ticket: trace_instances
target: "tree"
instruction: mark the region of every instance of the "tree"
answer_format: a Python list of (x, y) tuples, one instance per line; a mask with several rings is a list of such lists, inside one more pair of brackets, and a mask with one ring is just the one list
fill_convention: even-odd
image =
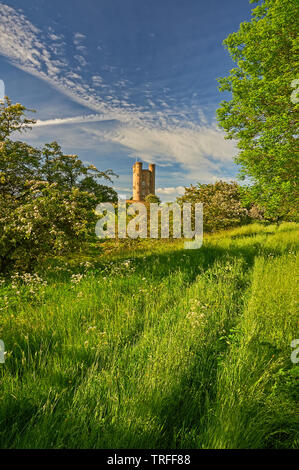
[(36, 149), (22, 142), (10, 140), (10, 136), (15, 132), (24, 132), (29, 129), (36, 122), (32, 119), (28, 119), (25, 115), (25, 111), (30, 111), (20, 104), (13, 104), (6, 96), (2, 102), (0, 99), (0, 195), (7, 196), (21, 197), (23, 193), (26, 180), (33, 179), (37, 173), (40, 163), (40, 152)]
[(153, 194), (149, 194), (145, 197), (145, 201), (148, 203), (152, 203), (161, 204), (161, 201), (159, 197)]
[(198, 183), (197, 186), (192, 185), (188, 188), (185, 188), (185, 194), (176, 200), (179, 204), (188, 203), (203, 203), (203, 217), (204, 231), (209, 232), (213, 232), (218, 230), (236, 226), (248, 222), (248, 213), (247, 209), (243, 207), (240, 198), (240, 188), (236, 182), (227, 183), (222, 181), (219, 181), (213, 184), (202, 184)]
[(101, 171), (91, 164), (86, 165), (81, 161), (77, 155), (64, 155), (61, 148), (57, 142), (53, 142), (50, 144), (46, 144), (42, 150), (43, 162), (41, 169), (42, 176), (50, 183), (55, 183), (60, 187), (64, 189), (71, 189), (75, 187), (93, 194), (97, 197), (98, 202), (117, 202), (117, 193), (111, 187), (102, 185), (98, 181), (102, 179), (112, 182), (111, 176), (116, 176), (112, 170)]
[(28, 111), (34, 112), (33, 110), (29, 110), (24, 106), (18, 103), (13, 105), (12, 102), (8, 97), (5, 97), (4, 100), (0, 100), (0, 142), (4, 141), (14, 132), (24, 132), (32, 127), (30, 126), (36, 123), (35, 119), (30, 119), (26, 117), (25, 112)]
[[(240, 177), (249, 179), (250, 187), (247, 192), (253, 201), (265, 208), (266, 216), (278, 219), (294, 217), (294, 208), (298, 194), (298, 172), (296, 152), (296, 145), (298, 102), (294, 88), (298, 72), (298, 63), (295, 55), (298, 44), (297, 34), (299, 27), (299, 6), (297, 0), (264, 0), (263, 3), (253, 9), (251, 22), (242, 23), (238, 32), (229, 35), (224, 44), (237, 66), (230, 73), (228, 77), (219, 79), (221, 91), (232, 92), (232, 100), (223, 102), (217, 112), (219, 123), (226, 132), (229, 139), (236, 139), (240, 150), (236, 160), (241, 166)], [(260, 0), (254, 0), (250, 3), (256, 3)]]
[(26, 181), (35, 179), (39, 179), (40, 157), (40, 151), (29, 145), (23, 142), (7, 140), (0, 142), (0, 195), (15, 197), (21, 199), (26, 189)]
[(98, 182), (100, 178), (111, 181), (112, 171), (102, 172), (93, 165), (86, 165), (75, 155), (64, 155), (59, 145), (55, 142), (46, 145), (42, 151), (20, 141), (11, 139), (13, 133), (26, 131), (35, 121), (26, 117), (26, 108), (19, 104), (13, 105), (7, 97), (0, 105), (0, 271), (5, 271), (13, 265), (18, 268), (28, 269), (32, 264), (48, 254), (62, 253), (71, 249), (79, 248), (82, 241), (88, 238), (96, 223), (95, 208), (98, 202), (115, 200), (116, 194), (113, 189)]
[(93, 210), (97, 203), (96, 197), (75, 188), (63, 192), (55, 183), (51, 185), (46, 182), (27, 181), (28, 189), (22, 199), (22, 203), (17, 199), (0, 196), (0, 272), (8, 270), (12, 265), (16, 269), (30, 269), (34, 263), (42, 259), (45, 255), (54, 254), (61, 254), (70, 250), (78, 248), (88, 235), (90, 226), (95, 226), (96, 218)]
[(82, 191), (86, 191), (87, 192), (95, 195), (97, 203), (106, 202), (110, 202), (117, 203), (118, 199), (117, 193), (112, 187), (104, 185), (99, 184), (94, 177), (89, 175), (84, 177), (78, 184), (78, 188)]

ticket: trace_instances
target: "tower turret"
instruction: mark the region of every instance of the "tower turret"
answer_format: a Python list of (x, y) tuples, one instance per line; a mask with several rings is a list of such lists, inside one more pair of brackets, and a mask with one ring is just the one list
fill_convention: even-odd
[(151, 178), (150, 193), (154, 195), (155, 195), (155, 164), (149, 164), (149, 170), (151, 173)]
[(142, 199), (141, 195), (142, 181), (142, 162), (136, 162), (133, 166), (133, 200), (136, 201), (141, 201)]

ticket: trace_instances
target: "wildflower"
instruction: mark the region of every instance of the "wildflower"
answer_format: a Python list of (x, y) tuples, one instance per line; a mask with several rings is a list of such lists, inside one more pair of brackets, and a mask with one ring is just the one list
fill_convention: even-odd
[(79, 283), (80, 283), (84, 276), (83, 274), (73, 274), (71, 277), (71, 283), (75, 285)]

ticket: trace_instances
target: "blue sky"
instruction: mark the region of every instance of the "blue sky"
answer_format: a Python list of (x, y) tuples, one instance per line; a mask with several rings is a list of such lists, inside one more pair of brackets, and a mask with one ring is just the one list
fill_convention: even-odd
[(205, 183), (221, 179), (230, 180), (236, 176), (237, 170), (233, 160), (236, 150), (233, 142), (225, 141), (215, 119), (215, 111), (225, 96), (218, 91), (216, 78), (227, 75), (233, 64), (221, 41), (230, 33), (238, 30), (240, 22), (249, 20), (252, 6), (248, 0), (68, 0), (7, 0), (0, 3), (0, 78), (4, 81), (6, 94), (13, 100), (36, 110), (37, 125), (23, 138), (37, 146), (57, 139), (66, 153), (78, 154), (83, 161), (92, 163), (102, 170), (112, 168), (119, 176), (114, 185), (119, 192), (131, 196), (132, 165), (137, 158), (146, 163), (157, 163), (157, 194), (164, 200), (172, 200), (187, 186), (198, 181)]

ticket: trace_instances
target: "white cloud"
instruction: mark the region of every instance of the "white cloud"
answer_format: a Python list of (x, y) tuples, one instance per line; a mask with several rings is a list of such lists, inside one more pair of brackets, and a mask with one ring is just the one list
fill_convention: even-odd
[(98, 75), (94, 75), (93, 77), (92, 75), (92, 79), (94, 86), (100, 87), (103, 83), (103, 81), (102, 77)]
[[(83, 43), (86, 38), (87, 37), (83, 34), (79, 33), (75, 33), (73, 42), (76, 49), (81, 54), (86, 53), (87, 51), (87, 47), (83, 45)], [(83, 67), (87, 65), (87, 61), (81, 57), (81, 59), (80, 59), (83, 64), (84, 61), (84, 65), (82, 65)]]
[(78, 32), (74, 34), (74, 41), (76, 44), (80, 44), (82, 41), (82, 40), (86, 39), (86, 36), (83, 34)]
[(83, 116), (78, 116), (67, 118), (61, 118), (46, 120), (37, 120), (35, 126), (35, 127), (54, 126), (69, 124), (74, 124), (92, 122), (96, 122), (103, 121), (103, 116), (97, 115), (81, 115)]
[[(223, 176), (223, 166), (231, 165), (236, 151), (234, 143), (224, 139), (224, 135), (215, 125), (205, 126), (195, 125), (184, 127), (175, 126), (170, 124), (164, 128), (160, 128), (149, 122), (138, 121), (138, 125), (131, 125), (127, 122), (119, 123), (109, 127), (81, 126), (80, 133), (85, 135), (84, 140), (86, 147), (91, 146), (93, 149), (98, 141), (117, 144), (127, 148), (132, 158), (140, 158), (146, 162), (156, 163), (162, 166), (171, 166), (178, 163), (186, 175), (193, 179), (199, 179), (203, 182), (215, 181)], [(44, 121), (37, 121), (37, 127), (54, 126), (61, 126), (67, 124), (105, 123), (109, 120), (113, 121), (116, 116), (115, 112), (110, 113), (86, 115), (60, 119), (55, 119)]]
[[(154, 161), (158, 163), (160, 160), (167, 161), (173, 161), (187, 165), (191, 168), (197, 165), (199, 159), (211, 156), (215, 159), (222, 161), (231, 161), (232, 157), (235, 152), (233, 143), (225, 140), (223, 133), (218, 130), (215, 126), (205, 126), (179, 127), (166, 124), (165, 128), (153, 127), (129, 127), (131, 126), (122, 127), (112, 134), (107, 137), (124, 145), (132, 150), (132, 156), (139, 156), (145, 161)], [(209, 164), (213, 165), (213, 161)]]
[(3, 100), (5, 95), (5, 85), (3, 80), (1, 78), (0, 81), (0, 100)]
[(191, 125), (183, 127), (175, 126), (170, 124), (163, 128), (156, 127), (146, 122), (146, 125), (130, 126), (130, 124), (119, 126), (115, 129), (110, 130), (99, 130), (95, 128), (85, 129), (88, 134), (93, 136), (98, 136), (99, 139), (117, 143), (128, 148), (131, 156), (140, 158), (146, 162), (156, 163), (160, 165), (170, 164), (179, 164), (184, 171), (184, 174), (193, 179), (199, 179), (203, 182), (214, 181), (222, 176), (223, 172), (223, 166), (232, 166), (233, 156), (237, 153), (233, 142), (224, 139), (224, 135), (215, 125), (207, 126)]
[[(99, 74), (91, 76), (91, 87), (80, 74), (80, 67), (84, 68), (87, 64), (86, 59), (82, 54), (74, 56), (81, 66), (74, 69), (66, 57), (59, 52), (55, 41), (65, 39), (61, 36), (57, 37), (52, 28), (50, 40), (54, 43), (48, 43), (42, 32), (26, 19), (26, 17), (7, 5), (0, 3), (0, 54), (4, 55), (16, 66), (50, 83), (64, 94), (97, 114), (42, 121), (38, 121), (37, 127), (54, 126), (111, 121), (117, 121), (115, 128), (106, 130), (102, 125), (98, 128), (85, 126), (80, 131), (80, 136), (84, 132), (86, 145), (94, 146), (96, 142), (108, 142), (117, 144), (127, 148), (132, 157), (138, 157), (147, 162), (155, 162), (162, 165), (179, 164), (186, 174), (195, 179), (203, 181), (212, 181), (220, 177), (223, 165), (231, 165), (236, 150), (233, 142), (224, 140), (224, 134), (213, 124), (209, 124), (202, 110), (198, 108), (197, 112), (201, 119), (201, 125), (195, 124), (183, 110), (170, 109), (169, 104), (164, 100), (160, 102), (164, 111), (155, 111), (155, 103), (148, 98), (153, 110), (147, 111), (127, 101), (130, 95), (120, 100)], [(82, 42), (86, 39), (84, 35), (78, 32), (73, 37), (74, 46), (82, 49)], [(125, 88), (126, 82), (120, 79), (117, 83), (117, 88)], [(116, 68), (106, 65), (105, 70), (114, 72)], [(103, 99), (94, 87), (106, 93)]]
[(63, 36), (52, 33), (50, 33), (49, 36), (52, 41), (59, 41), (63, 39)]
[[(58, 48), (56, 41), (58, 36), (53, 37), (54, 32), (51, 29), (52, 43), (48, 43), (45, 36), (42, 31), (35, 27), (26, 17), (7, 5), (0, 3), (0, 54), (8, 58), (13, 65), (33, 75), (50, 83), (60, 91), (75, 101), (95, 111), (102, 111), (105, 107), (105, 103), (100, 99), (95, 90), (85, 83), (82, 76), (75, 72), (66, 57), (61, 55), (62, 47)], [(80, 62), (82, 67), (86, 67), (86, 59), (80, 54), (77, 58)], [(82, 39), (82, 35), (78, 33), (74, 40)], [(47, 37), (49, 41), (49, 35)]]
[(162, 195), (183, 195), (185, 192), (185, 187), (181, 186), (176, 186), (178, 187), (170, 187), (160, 188), (156, 189), (156, 193)]
[[(85, 68), (87, 66), (87, 62), (84, 56), (80, 55), (75, 55), (74, 58), (75, 59), (77, 60), (82, 68)], [(77, 49), (79, 49), (78, 47)]]

